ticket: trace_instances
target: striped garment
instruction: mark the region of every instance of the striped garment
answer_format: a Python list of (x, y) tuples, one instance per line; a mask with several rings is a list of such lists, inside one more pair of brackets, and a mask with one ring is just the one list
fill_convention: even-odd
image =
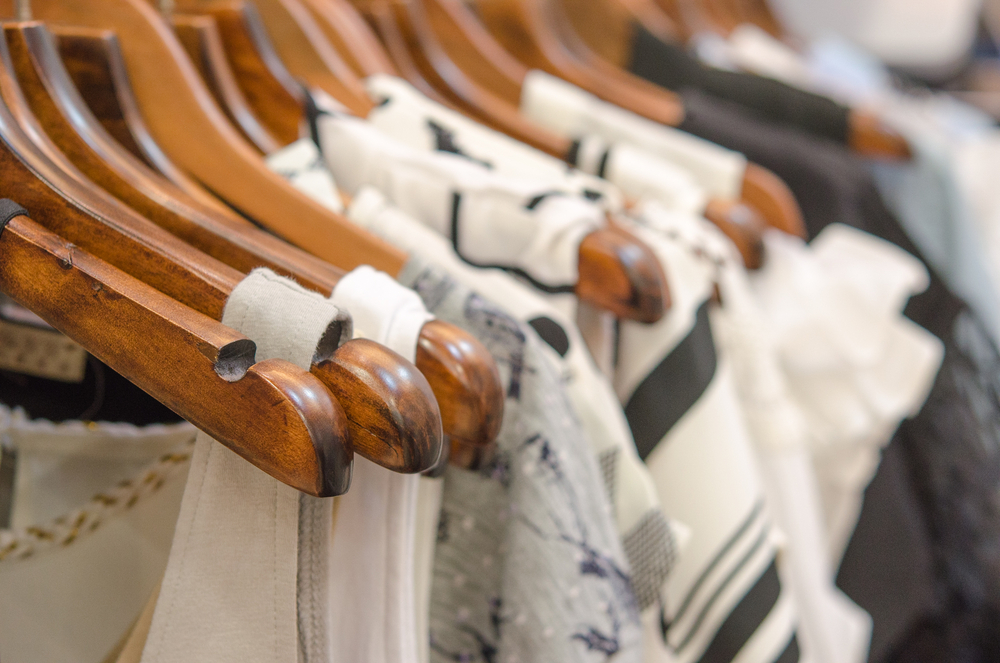
[(718, 265), (679, 231), (668, 237), (636, 226), (633, 230), (659, 254), (671, 286), (673, 305), (665, 318), (652, 326), (622, 322), (615, 384), (640, 453), (650, 469), (666, 511), (692, 528), (692, 535), (666, 585), (662, 598), (661, 623), (663, 638), (659, 661), (674, 658), (681, 663), (793, 663), (800, 660), (796, 606), (790, 591), (783, 590), (778, 567), (778, 537), (768, 513), (749, 434), (741, 412), (730, 367), (716, 352), (709, 313)]

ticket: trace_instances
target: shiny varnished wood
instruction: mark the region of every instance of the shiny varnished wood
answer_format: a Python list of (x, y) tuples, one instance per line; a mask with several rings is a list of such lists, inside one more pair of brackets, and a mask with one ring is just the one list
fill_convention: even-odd
[(732, 242), (738, 250), (747, 269), (756, 270), (764, 264), (764, 243), (763, 236), (766, 229), (766, 224), (757, 212), (751, 208), (738, 202), (715, 200), (710, 202), (705, 211), (705, 217), (720, 229)]
[[(5, 142), (0, 162), (4, 182), (15, 188), (27, 206), (42, 210), (45, 225), (61, 236), (210, 317), (220, 320), (226, 299), (243, 275), (193, 248), (122, 205), (92, 183), (51, 143), (23, 99), (10, 71), (11, 61), (5, 42), (0, 49), (0, 92), (17, 110), (17, 124), (4, 103), (0, 109), (0, 134)], [(381, 366), (380, 373), (360, 382), (355, 392), (340, 392), (341, 382), (319, 365), (312, 367), (316, 375), (333, 390), (342, 404), (352, 427), (387, 412), (407, 420), (439, 415), (425, 379), (417, 373), (413, 380), (383, 385), (379, 382), (388, 370), (398, 370), (399, 357), (381, 345), (368, 348), (364, 367), (355, 367), (356, 374)], [(394, 464), (401, 458), (414, 459), (422, 449), (440, 447), (441, 437), (415, 444), (412, 435), (427, 431), (427, 426), (417, 426), (404, 437), (386, 438), (386, 446), (407, 446), (407, 450), (370, 459), (397, 471), (420, 472), (434, 465), (438, 455), (424, 456), (418, 466), (399, 467)], [(371, 411), (371, 403), (390, 395), (392, 400), (382, 400), (378, 415)], [(353, 356), (357, 354), (346, 348), (353, 340), (337, 351)], [(31, 134), (31, 138), (21, 132), (22, 127)]]
[[(24, 51), (25, 71), (21, 78), (23, 87), (35, 100), (34, 109), (41, 114), (49, 134), (82, 172), (145, 216), (193, 246), (244, 273), (264, 265), (328, 296), (342, 275), (342, 271), (242, 221), (200, 205), (149, 172), (114, 143), (71, 90), (63, 89), (60, 109), (38, 78), (44, 78), (49, 89), (64, 87), (54, 84), (62, 79), (59, 64), (42, 25), (10, 26), (7, 31)], [(417, 357), (417, 368), (427, 377), (440, 404), (446, 433), (476, 444), (487, 444), (495, 438), (495, 421), (502, 416), (503, 404), (494, 359), (471, 335), (451, 325), (431, 323), (422, 330), (420, 342), (424, 352)], [(34, 58), (26, 51), (34, 45)], [(444, 361), (446, 357), (461, 358), (457, 361)], [(368, 401), (377, 397), (370, 393)]]
[(377, 74), (385, 74), (394, 75), (398, 73), (391, 61), (360, 13), (346, 0), (303, 0), (303, 5), (307, 7), (316, 20), (317, 24), (331, 43), (351, 66), (358, 75), (364, 77)]
[(133, 154), (155, 169), (180, 188), (202, 202), (220, 209), (228, 209), (170, 160), (152, 138), (141, 115), (128, 77), (120, 47), (114, 34), (110, 31), (64, 26), (50, 26), (56, 38), (62, 60), (70, 76), (91, 110), (108, 133)]
[[(36, 17), (52, 22), (117, 31), (142, 114), (155, 140), (171, 158), (218, 196), (280, 236), (345, 270), (366, 263), (391, 274), (398, 274), (406, 260), (405, 254), (310, 199), (268, 168), (231, 126), (217, 107), (174, 36), (153, 9), (140, 0), (35, 0), (33, 7)], [(0, 0), (0, 9), (11, 6), (11, 0)]]
[(652, 250), (623, 228), (613, 225), (594, 232), (584, 238), (581, 244), (579, 258), (579, 280), (575, 293), (583, 300), (622, 318), (652, 323), (661, 319), (670, 305), (669, 287), (661, 265)]
[(807, 232), (801, 210), (792, 192), (786, 183), (772, 172), (754, 163), (747, 163), (742, 190), (742, 198), (762, 214), (768, 225), (789, 234), (807, 239)]
[[(350, 67), (340, 56), (313, 21), (307, 9), (295, 0), (256, 0), (254, 4), (262, 18), (268, 34), (279, 56), (291, 73), (311, 86), (322, 89), (342, 103), (355, 114), (364, 116), (372, 106), (365, 93), (363, 84)], [(175, 4), (178, 11), (198, 13), (200, 7), (214, 0), (180, 0)]]
[(318, 497), (345, 494), (351, 480), (351, 453), (345, 415), (319, 380), (285, 361), (272, 359), (254, 364), (255, 344), (232, 330), (180, 304), (152, 288), (93, 257), (24, 216), (13, 218), (0, 235), (0, 290), (36, 314), (158, 400), (262, 470), (293, 487)]
[(275, 50), (254, 6), (244, 1), (223, 0), (199, 5), (197, 11), (213, 18), (216, 24), (237, 83), (257, 115), (283, 144), (289, 144), (298, 138), (304, 115), (305, 96), (301, 85), (287, 69)]
[(282, 144), (259, 119), (245, 97), (230, 66), (215, 22), (209, 18), (176, 13), (171, 15), (171, 22), (179, 39), (218, 103), (230, 120), (251, 143), (265, 155), (279, 150)]
[[(439, 320), (426, 323), (418, 341), (416, 365), (427, 376), (439, 404), (443, 404), (442, 417), (449, 438), (478, 447), (497, 438), (502, 421), (504, 396), (501, 379), (495, 362), (485, 363), (482, 358), (490, 356), (482, 344), (463, 330)], [(444, 414), (447, 407), (449, 414)]]

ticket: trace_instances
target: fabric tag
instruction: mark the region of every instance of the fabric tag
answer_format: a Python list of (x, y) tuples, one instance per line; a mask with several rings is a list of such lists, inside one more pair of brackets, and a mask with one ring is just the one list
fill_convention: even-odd
[(17, 322), (12, 322), (0, 317), (0, 369), (63, 382), (78, 383), (83, 381), (87, 362), (87, 353), (85, 349), (67, 337), (55, 330)]

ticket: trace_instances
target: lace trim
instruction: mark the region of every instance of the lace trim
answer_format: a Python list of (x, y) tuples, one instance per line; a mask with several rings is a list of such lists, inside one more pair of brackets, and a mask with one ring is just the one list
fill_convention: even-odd
[(54, 519), (47, 524), (30, 526), (24, 529), (0, 530), (0, 562), (26, 559), (50, 551), (64, 548), (92, 533), (108, 520), (130, 510), (143, 500), (157, 493), (167, 482), (183, 476), (182, 470), (190, 460), (195, 440), (193, 436), (173, 452), (164, 455), (129, 479), (124, 480), (109, 490), (96, 494), (84, 507)]

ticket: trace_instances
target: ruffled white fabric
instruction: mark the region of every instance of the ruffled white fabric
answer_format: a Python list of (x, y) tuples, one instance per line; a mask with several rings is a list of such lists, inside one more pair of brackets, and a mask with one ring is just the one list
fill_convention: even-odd
[(139, 427), (120, 423), (54, 422), (28, 419), (23, 410), (12, 410), (0, 404), (0, 433), (4, 447), (16, 453), (17, 459), (10, 530), (0, 530), (0, 659), (28, 663), (58, 661), (86, 663), (103, 660), (124, 635), (163, 573), (187, 475), (191, 448), (197, 431), (188, 423)]
[(557, 133), (569, 137), (596, 135), (614, 145), (625, 144), (671, 162), (689, 172), (706, 192), (715, 197), (734, 199), (740, 196), (747, 159), (742, 155), (680, 131), (657, 123), (603, 101), (581, 89), (538, 70), (532, 70), (527, 75), (522, 88), (521, 110), (528, 118)]
[(893, 245), (865, 233), (836, 224), (827, 229), (808, 247), (799, 240), (774, 232), (765, 237), (769, 261), (752, 278), (753, 289), (765, 318), (792, 396), (806, 418), (807, 437), (817, 473), (832, 563), (837, 566), (858, 519), (864, 490), (877, 468), (880, 452), (903, 418), (914, 415), (927, 398), (944, 354), (940, 340), (900, 315), (909, 297), (927, 287), (928, 277), (919, 261)]
[(834, 572), (829, 563), (817, 482), (806, 440), (806, 421), (791, 396), (765, 321), (755, 299), (736, 249), (715, 227), (699, 219), (667, 214), (647, 206), (642, 217), (647, 226), (665, 234), (701, 235), (699, 246), (720, 266), (716, 277), (723, 305), (712, 310), (712, 326), (720, 352), (731, 365), (738, 396), (756, 450), (768, 505), (785, 538), (782, 571), (783, 582), (794, 593), (799, 609), (799, 633), (805, 660), (821, 663), (861, 663), (867, 659), (872, 626), (871, 617), (834, 587)]

